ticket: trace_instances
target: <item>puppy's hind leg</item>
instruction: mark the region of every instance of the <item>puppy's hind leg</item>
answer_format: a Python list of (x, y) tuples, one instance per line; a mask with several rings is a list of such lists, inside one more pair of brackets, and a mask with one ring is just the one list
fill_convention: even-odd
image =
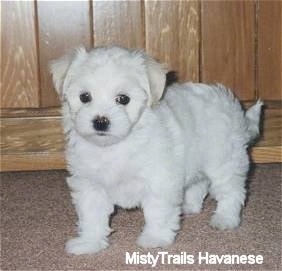
[(208, 192), (209, 183), (207, 179), (202, 179), (197, 182), (186, 188), (185, 194), (184, 196), (183, 213), (186, 214), (196, 214), (201, 212), (202, 206), (203, 201), (206, 196)]
[(246, 195), (245, 183), (248, 169), (248, 162), (246, 161), (245, 165), (240, 167), (237, 163), (230, 162), (224, 165), (216, 170), (216, 174), (211, 174), (211, 185), (209, 190), (210, 196), (217, 200), (217, 208), (215, 212), (210, 221), (210, 225), (221, 230), (230, 229), (236, 228), (240, 224), (241, 218), (241, 210), (244, 204)]

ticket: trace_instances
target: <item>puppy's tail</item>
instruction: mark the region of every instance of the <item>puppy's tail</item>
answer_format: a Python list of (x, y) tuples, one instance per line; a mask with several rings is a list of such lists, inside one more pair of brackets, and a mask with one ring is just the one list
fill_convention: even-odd
[(263, 103), (261, 100), (258, 100), (257, 102), (246, 111), (246, 115), (245, 115), (247, 123), (247, 132), (249, 135), (249, 140), (252, 141), (256, 139), (259, 136), (260, 132), (260, 122), (261, 110)]

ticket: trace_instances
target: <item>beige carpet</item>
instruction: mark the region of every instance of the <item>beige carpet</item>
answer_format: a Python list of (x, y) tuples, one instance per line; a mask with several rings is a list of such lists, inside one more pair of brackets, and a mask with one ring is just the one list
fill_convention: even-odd
[[(75, 256), (67, 255), (64, 250), (64, 244), (67, 239), (75, 235), (75, 225), (76, 217), (70, 199), (67, 187), (64, 181), (66, 175), (65, 171), (49, 171), (44, 172), (6, 173), (1, 175), (1, 270), (122, 270), (154, 269), (149, 265), (125, 265), (125, 258), (126, 252), (138, 252), (143, 255), (149, 252), (136, 247), (135, 241), (142, 228), (143, 222), (142, 213), (138, 210), (129, 211), (119, 210), (112, 220), (112, 226), (115, 231), (110, 237), (111, 247), (98, 254), (90, 256)], [(209, 219), (215, 207), (214, 201), (207, 199), (202, 213), (184, 218), (182, 225), (182, 230), (177, 237), (176, 243), (168, 249), (154, 249), (149, 251), (155, 255), (160, 251), (166, 251), (171, 254), (180, 255), (182, 251), (194, 257), (195, 264), (178, 264), (170, 265), (158, 263), (154, 270), (176, 270), (180, 269), (191, 270), (281, 270), (281, 164), (270, 164), (266, 165), (256, 165), (250, 176), (250, 196), (246, 207), (243, 212), (243, 223), (238, 230), (221, 232), (213, 229), (208, 226)], [(253, 254), (263, 256), (263, 264), (258, 265), (198, 264), (198, 252), (214, 254), (219, 256), (228, 254), (245, 255)]]

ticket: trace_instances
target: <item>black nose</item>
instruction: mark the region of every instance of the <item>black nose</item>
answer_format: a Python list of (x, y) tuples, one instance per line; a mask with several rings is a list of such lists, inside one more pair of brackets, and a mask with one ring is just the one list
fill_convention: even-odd
[(100, 131), (107, 131), (109, 127), (110, 123), (109, 119), (103, 116), (101, 117), (102, 116), (97, 116), (93, 121), (93, 126), (95, 130)]

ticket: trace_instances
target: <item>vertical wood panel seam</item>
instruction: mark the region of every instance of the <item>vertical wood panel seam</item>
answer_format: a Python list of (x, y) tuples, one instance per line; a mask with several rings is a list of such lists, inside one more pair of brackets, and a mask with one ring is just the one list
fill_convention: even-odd
[(92, 7), (90, 12), (92, 13), (91, 15), (92, 21), (91, 25), (92, 29), (91, 31), (92, 37), (91, 39), (93, 43), (93, 47), (97, 46), (96, 45), (95, 34), (95, 17), (94, 19), (95, 14), (94, 16), (95, 11), (94, 2), (96, 0), (88, 0), (91, 1), (91, 7)]
[(200, 0), (198, 0), (198, 17), (199, 15), (198, 24), (198, 36), (199, 34), (198, 40), (199, 38), (198, 47), (198, 81), (201, 82), (202, 82), (202, 1)]
[(93, 1), (94, 0), (89, 0), (89, 17), (90, 23), (89, 21), (90, 33), (91, 37), (90, 38), (90, 47), (93, 48), (94, 46), (94, 18)]
[(259, 82), (258, 75), (259, 77), (258, 68), (259, 70), (258, 63), (258, 56), (259, 58), (258, 49), (258, 42), (259, 38), (258, 25), (259, 7), (259, 0), (256, 0), (254, 10), (255, 8), (255, 23), (254, 21), (255, 27), (255, 35), (254, 40), (255, 38), (254, 45), (254, 52), (255, 56), (254, 63), (255, 68), (254, 70), (255, 84), (254, 95), (254, 97), (256, 101), (259, 97), (259, 85), (258, 80)]
[(147, 53), (147, 28), (146, 13), (147, 9), (146, 11), (146, 0), (141, 0), (141, 4), (142, 20), (143, 29), (144, 45), (143, 43), (144, 47), (144, 49)]
[(145, 11), (146, 13), (145, 6), (145, 0), (140, 0), (141, 16), (141, 21), (142, 33), (143, 39), (142, 46), (145, 51), (146, 51), (147, 42), (146, 37), (146, 16)]
[(42, 106), (42, 87), (41, 78), (40, 59), (40, 51), (39, 32), (39, 24), (38, 13), (38, 9), (37, 0), (34, 0), (34, 15), (35, 33), (35, 37), (36, 49), (37, 59), (36, 61), (37, 65), (37, 69), (36, 69), (38, 74), (37, 78), (38, 84), (38, 93), (37, 102), (38, 106), (36, 107), (41, 108)]

